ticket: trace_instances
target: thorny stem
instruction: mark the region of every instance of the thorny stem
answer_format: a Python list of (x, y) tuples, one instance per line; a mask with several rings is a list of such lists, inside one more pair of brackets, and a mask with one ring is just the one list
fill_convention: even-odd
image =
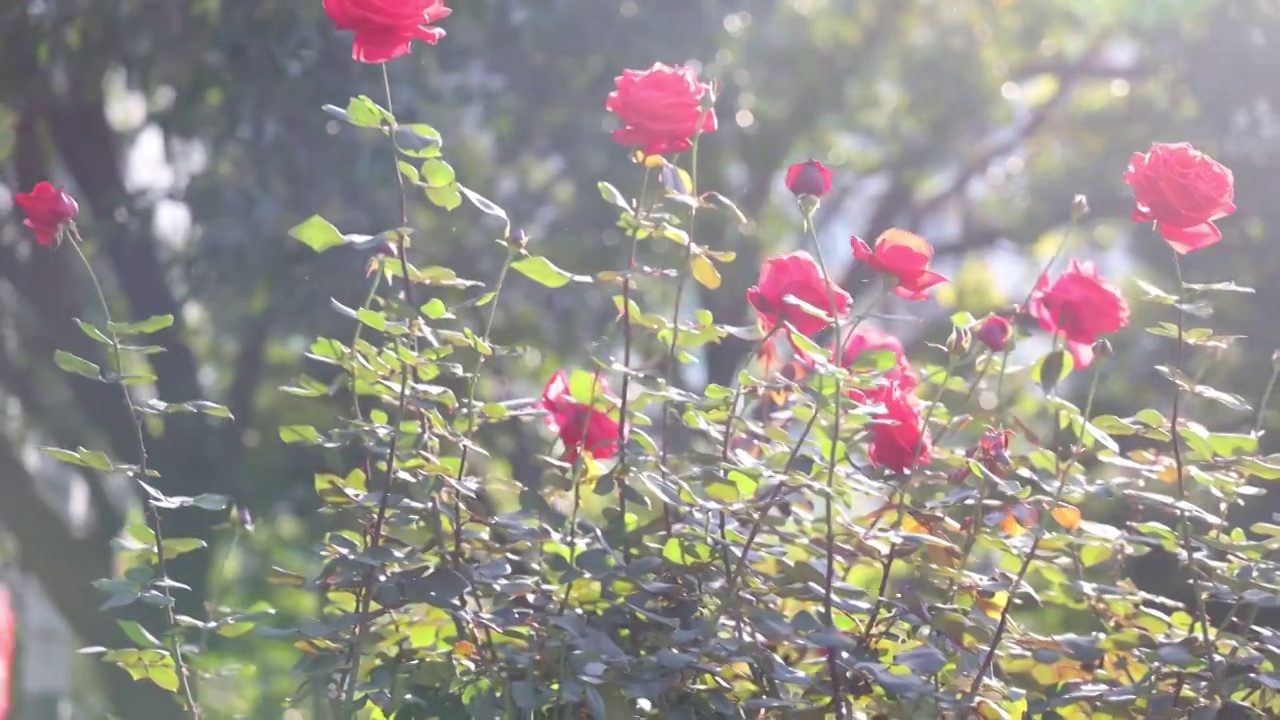
[(1262, 429), (1264, 421), (1266, 410), (1280, 374), (1280, 365), (1273, 361), (1272, 366), (1272, 371), (1260, 400), (1253, 429), (1254, 434), (1257, 435)]
[[(805, 213), (805, 226), (814, 246), (816, 259), (828, 290), (830, 312), (833, 326), (832, 357), (837, 367), (834, 415), (827, 471), (825, 513), (826, 536), (825, 540), (826, 562), (823, 589), (823, 609), (824, 621), (827, 627), (834, 628), (834, 607), (833, 590), (835, 575), (835, 518), (834, 509), (836, 500), (835, 477), (837, 450), (840, 444), (843, 390), (839, 376), (843, 350), (840, 320), (836, 297), (836, 289), (827, 270), (811, 213)], [(836, 652), (828, 652), (828, 670), (832, 685), (832, 703), (835, 713), (836, 720), (842, 720), (845, 716)]]
[[(619, 454), (617, 477), (623, 560), (629, 560), (631, 540), (626, 528), (628, 507), (627, 460), (627, 426), (633, 333), (630, 313), (632, 282), (632, 276), (636, 268), (636, 259), (639, 236), (638, 232), (632, 230), (628, 266), (623, 278), (622, 309), (623, 341), (624, 345), (622, 362), (623, 372), (620, 390), (620, 418), (618, 434)], [(638, 219), (644, 216), (644, 203), (652, 173), (646, 169), (635, 211)]]
[[(380, 547), (383, 537), (383, 529), (393, 488), (398, 448), (401, 435), (400, 430), (406, 412), (412, 368), (411, 364), (401, 359), (400, 385), (398, 394), (396, 415), (392, 426), (395, 430), (388, 445), (384, 482), (378, 506), (365, 551)], [(354, 710), (355, 690), (360, 672), (361, 658), (360, 649), (371, 605), (373, 588), (378, 567), (368, 568), (358, 593), (359, 605), (358, 619), (349, 647), (342, 701), (345, 716), (350, 717)], [(408, 232), (408, 202), (402, 175), (397, 164), (396, 173), (400, 195), (400, 226), (396, 234), (396, 252), (403, 278), (403, 292), (406, 305), (412, 313), (416, 306), (407, 256)], [(387, 67), (383, 63), (381, 70), (388, 112), (393, 113), (392, 95)], [(393, 161), (399, 161), (392, 131)], [(416, 335), (414, 335), (414, 351), (416, 356)], [(426, 433), (425, 421), (420, 432)], [(401, 345), (397, 339), (397, 351)]]
[(1214, 681), (1213, 691), (1216, 695), (1221, 681), (1220, 667), (1210, 637), (1210, 628), (1204, 598), (1195, 564), (1194, 547), (1190, 532), (1186, 505), (1189, 501), (1184, 472), (1184, 460), (1182, 452), (1182, 442), (1179, 429), (1182, 391), (1177, 379), (1182, 367), (1185, 327), (1185, 312), (1182, 305), (1185, 288), (1178, 253), (1173, 254), (1175, 275), (1178, 284), (1177, 333), (1174, 363), (1174, 392), (1171, 407), (1171, 416), (1170, 420), (1172, 449), (1177, 477), (1177, 488), (1179, 507), (1179, 532), (1188, 567), (1194, 598), (1194, 608)]
[[(1007, 597), (991, 641), (963, 704), (968, 705), (977, 697), (985, 676), (990, 669), (1001, 640), (1009, 621), (1010, 614), (1015, 603), (1015, 597), (1032, 564), (1036, 559), (1039, 547), (1046, 533), (1041, 529), (1035, 535), (1030, 548), (1009, 588)], [(1050, 505), (1055, 507), (1061, 501), (1067, 486), (1066, 477), (1071, 467), (1076, 463), (1083, 446), (1076, 448), (1070, 460), (1063, 462), (1059, 454), (1059, 466), (1056, 479), (1057, 485)], [(1102, 368), (1102, 362), (1100, 358), (1093, 375), (1087, 400), (1081, 420), (1087, 423), (1091, 413)], [(1059, 408), (1054, 425), (1056, 431), (1062, 427), (1061, 416), (1066, 410)], [(1060, 453), (1062, 448), (1054, 448)]]
[[(460, 490), (464, 478), (470, 448), (476, 428), (475, 418), (476, 414), (475, 398), (481, 370), (487, 357), (485, 353), (478, 351), (476, 363), (469, 378), (466, 409), (467, 415), (467, 427), (464, 433), (464, 441), (460, 450), (459, 467), (455, 480), (453, 511), (453, 552), (455, 564), (461, 564), (462, 522), (462, 494)], [(489, 341), (504, 283), (512, 263), (517, 257), (516, 250), (509, 250), (495, 283), (492, 298), (489, 302), (489, 311), (480, 342), (487, 345)]]
[(94, 270), (80, 246), (82, 241), (77, 231), (73, 228), (68, 241), (85, 269), (97, 296), (106, 324), (104, 331), (110, 342), (117, 385), (129, 410), (136, 433), (138, 448), (138, 466), (130, 473), (144, 487), (147, 497), (145, 502), (154, 539), (154, 547), (161, 590), (166, 600), (165, 605), (168, 625), (166, 635), (170, 641), (177, 676), (190, 713), (194, 720), (199, 720), (201, 713), (192, 688), (189, 669), (184, 661), (174, 613), (174, 603), (170, 590), (164, 550), (164, 542), (159, 511), (154, 498), (156, 491), (151, 488), (148, 482), (147, 452), (142, 421), (124, 378), (125, 373), (119, 336), (113, 327), (110, 310), (103, 290)]
[[(895, 517), (892, 529), (896, 532), (900, 527), (905, 514), (902, 507), (906, 496), (904, 487), (919, 465), (919, 458), (934, 410), (940, 405), (948, 383), (959, 362), (953, 355), (949, 360), (944, 376), (938, 386), (937, 392), (920, 425), (920, 436), (913, 451), (911, 468), (894, 495)], [(900, 544), (896, 542), (891, 545), (887, 558), (884, 563), (876, 600), (864, 630), (863, 641), (864, 645), (869, 645), (872, 632), (885, 603), (885, 597)], [(864, 532), (869, 533), (876, 527), (874, 523)]]
[[(680, 315), (686, 280), (685, 274), (689, 269), (695, 245), (697, 208), (699, 203), (697, 189), (697, 164), (700, 133), (692, 141), (690, 169), (690, 194), (695, 199), (689, 208), (687, 239), (683, 261), (676, 275), (676, 291), (672, 316), (672, 331), (667, 360), (664, 366), (664, 386), (669, 386), (673, 369), (677, 362), (677, 351), (680, 328)], [(661, 442), (659, 469), (665, 472), (669, 450), (669, 400), (664, 397), (661, 410), (660, 430)], [(673, 521), (673, 508), (664, 499), (663, 504), (663, 519), (667, 536), (671, 536)]]

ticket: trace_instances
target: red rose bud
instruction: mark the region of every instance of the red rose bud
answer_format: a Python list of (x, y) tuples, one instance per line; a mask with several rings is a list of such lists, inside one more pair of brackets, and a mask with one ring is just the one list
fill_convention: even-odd
[(825, 197), (831, 190), (833, 178), (833, 172), (818, 161), (813, 160), (791, 164), (786, 176), (786, 188), (798, 197), (807, 195), (817, 198)]
[(1092, 263), (1081, 263), (1074, 258), (1056, 281), (1051, 282), (1045, 274), (1039, 278), (1028, 306), (1028, 314), (1037, 320), (1044, 330), (1064, 337), (1068, 350), (1072, 353), (1077, 370), (1089, 367), (1094, 357), (1094, 344), (1100, 336), (1114, 333), (1127, 326), (1129, 319), (1129, 308), (1119, 289), (1099, 276)]
[(933, 257), (934, 250), (927, 241), (912, 233), (894, 228), (883, 233), (875, 244), (874, 250), (857, 237), (851, 238), (852, 249), (857, 260), (869, 266), (872, 270), (885, 274), (892, 286), (894, 294), (909, 300), (925, 300), (931, 287), (949, 280), (945, 277), (930, 270), (928, 266)]
[(28, 193), (16, 193), (15, 200), (27, 216), (23, 224), (34, 231), (38, 244), (45, 246), (53, 246), (59, 233), (65, 225), (74, 221), (78, 215), (78, 203), (61, 187), (56, 188), (47, 182), (40, 182)]
[(622, 126), (611, 134), (615, 142), (623, 145), (636, 146), (647, 156), (682, 152), (692, 147), (692, 138), (700, 133), (714, 132), (718, 127), (714, 110), (703, 109), (703, 98), (709, 95), (714, 96), (714, 88), (699, 82), (695, 72), (687, 67), (672, 67), (657, 62), (649, 70), (626, 70), (615, 79), (616, 89), (608, 96), (605, 108), (621, 120)]
[(840, 317), (848, 312), (852, 303), (852, 297), (825, 277), (812, 257), (805, 250), (765, 259), (757, 284), (747, 291), (747, 301), (756, 311), (759, 324), (769, 334), (784, 323), (789, 323), (799, 333), (811, 337), (829, 325), (829, 321), (790, 301), (788, 297), (794, 298), (829, 316), (833, 295), (835, 300), (835, 314)]
[(1213, 245), (1221, 240), (1221, 232), (1212, 222), (1235, 212), (1233, 178), (1231, 171), (1187, 143), (1155, 144), (1148, 153), (1134, 153), (1122, 178), (1133, 189), (1135, 204), (1132, 218), (1135, 223), (1153, 222), (1162, 238), (1179, 254), (1186, 254)]
[(976, 339), (992, 351), (1002, 352), (1008, 347), (1008, 343), (1012, 335), (1013, 325), (1008, 319), (998, 315), (988, 315), (980, 324), (978, 328), (973, 334)]
[(445, 6), (445, 0), (323, 0), (323, 8), (338, 30), (354, 32), (352, 58), (359, 62), (378, 64), (408, 54), (414, 39), (433, 45), (445, 36), (445, 30), (432, 26), (450, 15), (452, 11)]

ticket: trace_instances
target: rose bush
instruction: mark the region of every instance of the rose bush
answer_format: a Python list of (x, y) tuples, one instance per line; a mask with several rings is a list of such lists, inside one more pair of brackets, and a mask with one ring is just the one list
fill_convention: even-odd
[[(635, 195), (598, 185), (630, 247), (624, 268), (565, 271), (495, 203), (459, 181), (435, 129), (399, 118), (366, 95), (325, 109), (394, 152), (403, 226), (413, 197), (451, 213), (465, 202), (494, 228), (504, 255), (491, 283), (423, 265), (406, 226), (371, 235), (344, 233), (319, 215), (300, 222), (289, 234), (316, 252), (366, 250), (369, 287), (359, 307), (330, 303), (347, 325), (309, 345), (309, 371), (284, 392), (318, 403), (337, 397), (345, 415), (280, 428), (279, 439), (316, 459), (315, 490), (328, 526), (299, 574), (272, 567), (273, 577), (316, 600), (303, 619), (216, 607), (203, 619), (174, 614), (167, 558), (203, 547), (200, 539), (163, 537), (160, 510), (225, 508), (223, 497), (170, 497), (153, 486), (141, 413), (230, 415), (211, 403), (134, 399), (150, 347), (120, 340), (170, 327), (172, 315), (116, 324), (103, 296), (104, 326), (77, 321), (111, 367), (61, 351), (54, 360), (66, 372), (119, 387), (137, 427), (139, 465), (122, 464), (86, 449), (43, 448), (56, 459), (133, 479), (147, 499), (147, 522), (118, 543), (136, 563), (105, 583), (106, 607), (159, 607), (166, 624), (159, 637), (129, 618), (119, 624), (136, 647), (87, 649), (175, 695), (193, 719), (225, 700), (242, 676), (208, 660), (207, 635), (235, 638), (250, 631), (296, 654), (300, 688), (288, 712), (338, 718), (767, 717), (1234, 717), (1252, 706), (1277, 714), (1280, 654), (1242, 612), (1270, 604), (1276, 544), (1222, 529), (1221, 514), (1256, 491), (1249, 479), (1280, 480), (1280, 462), (1260, 455), (1257, 431), (1220, 430), (1187, 417), (1183, 395), (1239, 412), (1246, 400), (1211, 388), (1183, 372), (1183, 352), (1226, 347), (1234, 338), (1185, 327), (1185, 311), (1203, 311), (1212, 292), (1242, 292), (1238, 285), (1180, 283), (1173, 293), (1140, 284), (1155, 310), (1177, 314), (1150, 331), (1179, 343), (1172, 363), (1158, 368), (1173, 383), (1167, 411), (1146, 407), (1123, 417), (1093, 412), (1107, 356), (1094, 346), (1130, 325), (1129, 301), (1091, 262), (1075, 257), (1050, 281), (1072, 235), (1067, 231), (1025, 301), (981, 318), (913, 302), (898, 320), (919, 322), (918, 355), (879, 325), (884, 286), (904, 300), (923, 301), (947, 278), (931, 268), (933, 246), (906, 229), (889, 230), (872, 247), (855, 237), (842, 265), (855, 265), (853, 279), (828, 277), (814, 212), (832, 177), (816, 160), (791, 166), (784, 184), (801, 199), (797, 233), (769, 243), (813, 246), (764, 256), (755, 287), (730, 289), (717, 268), (739, 257), (698, 237), (700, 214), (719, 212), (749, 228), (728, 196), (695, 185), (698, 174), (675, 159), (715, 129), (714, 94), (691, 70), (660, 65), (620, 75), (605, 107), (623, 123), (613, 140), (640, 149)], [(1230, 172), (1183, 146), (1157, 146), (1129, 167), (1138, 210), (1181, 253), (1205, 247), (1231, 202)], [(493, 320), (513, 304), (505, 290), (515, 275), (581, 303), (601, 292), (617, 311), (597, 342), (580, 349), (505, 346)], [(329, 1), (324, 6), (340, 29), (355, 31), (354, 59), (381, 63), (440, 37), (441, 2)], [(90, 274), (71, 196), (44, 183), (17, 198), (41, 246), (66, 237)], [(1125, 565), (1158, 548), (1188, 570), (1188, 596), (1164, 599), (1136, 591), (1122, 575)], [(674, 373), (721, 341), (750, 346), (727, 387)], [(756, 312), (754, 327), (718, 321), (689, 289), (732, 293)], [(485, 373), (495, 363), (520, 364), (538, 380), (492, 384)], [(1021, 343), (1018, 319), (1047, 333), (1048, 352)], [(572, 353), (586, 370), (557, 370), (536, 390), (556, 353)], [(796, 355), (780, 368), (766, 347), (785, 332)], [(545, 447), (530, 447), (516, 423), (543, 423)], [(518, 454), (536, 471), (519, 473), (507, 461)]]

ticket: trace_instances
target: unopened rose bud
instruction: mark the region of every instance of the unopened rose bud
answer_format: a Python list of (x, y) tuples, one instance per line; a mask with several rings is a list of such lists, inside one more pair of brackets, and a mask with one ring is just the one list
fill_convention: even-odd
[(798, 197), (805, 196), (811, 196), (815, 198), (822, 198), (830, 192), (832, 186), (833, 172), (817, 160), (809, 160), (791, 165), (786, 176), (786, 188)]
[(997, 315), (988, 315), (980, 324), (978, 328), (973, 334), (976, 339), (993, 352), (1002, 352), (1008, 348), (1013, 329), (1012, 324), (1008, 319)]
[(1112, 345), (1108, 339), (1102, 338), (1095, 342), (1093, 348), (1096, 355), (1100, 357), (1108, 357), (1114, 354), (1114, 350)]
[(522, 251), (526, 248), (528, 241), (528, 237), (522, 228), (516, 228), (510, 231), (506, 241), (509, 248), (518, 251)]
[(1089, 212), (1089, 207), (1087, 197), (1081, 193), (1074, 196), (1072, 204), (1072, 220), (1078, 219)]
[(971, 346), (972, 333), (966, 328), (962, 327), (954, 327), (949, 338), (946, 345), (948, 350), (952, 355), (961, 356), (967, 354)]
[(1280, 349), (1278, 349), (1273, 352), (1272, 361), (1273, 368), (1280, 369)]

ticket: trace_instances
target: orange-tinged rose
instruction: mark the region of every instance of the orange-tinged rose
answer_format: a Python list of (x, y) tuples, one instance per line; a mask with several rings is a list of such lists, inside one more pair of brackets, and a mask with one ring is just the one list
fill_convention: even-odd
[(873, 249), (857, 237), (851, 238), (852, 249), (857, 260), (864, 263), (877, 272), (893, 277), (896, 282), (892, 292), (900, 297), (911, 300), (927, 300), (929, 288), (949, 280), (944, 276), (928, 269), (934, 253), (932, 246), (923, 238), (907, 231), (894, 228), (887, 231), (880, 236)]

